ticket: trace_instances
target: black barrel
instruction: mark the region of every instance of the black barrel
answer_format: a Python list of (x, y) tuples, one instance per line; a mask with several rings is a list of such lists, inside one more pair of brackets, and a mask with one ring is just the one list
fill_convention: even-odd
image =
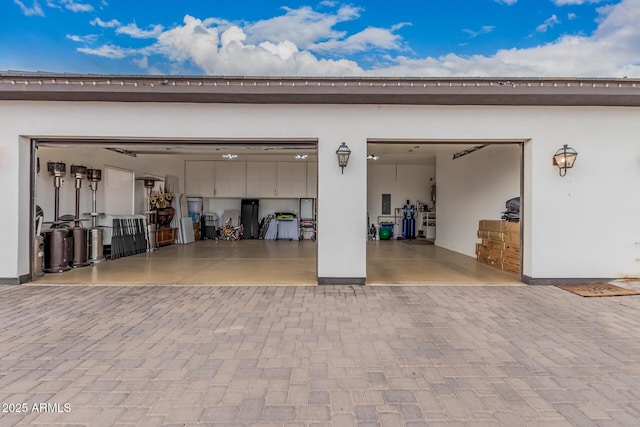
[(72, 255), (72, 238), (69, 237), (69, 230), (65, 228), (57, 228), (44, 231), (44, 266), (43, 271), (47, 273), (62, 272), (70, 269), (70, 263)]
[(73, 256), (72, 267), (76, 268), (89, 265), (88, 258), (88, 229), (83, 228), (79, 227), (75, 227), (71, 229), (73, 240)]

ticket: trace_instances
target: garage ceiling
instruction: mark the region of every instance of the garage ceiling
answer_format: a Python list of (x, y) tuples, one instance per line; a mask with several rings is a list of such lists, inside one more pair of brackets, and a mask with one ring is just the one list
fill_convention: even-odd
[[(147, 155), (173, 155), (191, 159), (195, 157), (210, 159), (222, 159), (222, 155), (230, 153), (238, 155), (237, 161), (286, 161), (295, 160), (295, 156), (301, 154), (307, 155), (306, 161), (317, 161), (316, 140), (307, 139), (289, 140), (221, 140), (215, 139), (146, 141), (131, 139), (103, 140), (82, 139), (62, 140), (47, 138), (36, 138), (39, 147), (48, 147), (69, 148), (85, 146), (115, 150), (124, 154), (140, 156)], [(371, 161), (371, 164), (401, 164), (434, 165), (438, 154), (451, 155), (488, 143), (521, 143), (523, 140), (495, 141), (474, 140), (469, 141), (387, 140), (369, 140), (367, 154), (378, 156), (379, 160)]]

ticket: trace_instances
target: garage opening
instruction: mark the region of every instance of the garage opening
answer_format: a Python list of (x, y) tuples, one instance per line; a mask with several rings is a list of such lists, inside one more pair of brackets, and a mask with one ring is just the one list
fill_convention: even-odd
[[(38, 247), (33, 253), (32, 281), (37, 284), (166, 285), (315, 285), (317, 281), (316, 209), (317, 203), (317, 140), (306, 139), (218, 140), (77, 139), (39, 138), (32, 141), (35, 165), (32, 194), (34, 209), (42, 214), (33, 221), (34, 235), (44, 234), (42, 271), (38, 271)], [(86, 265), (79, 265), (63, 244), (53, 243), (60, 253), (56, 255), (69, 261), (66, 268), (57, 268), (66, 261), (46, 256), (52, 245), (45, 231), (58, 228), (86, 228), (89, 235), (95, 223), (102, 231), (103, 258), (99, 258), (92, 251), (90, 236)], [(90, 172), (100, 170), (101, 177), (92, 183)], [(78, 166), (85, 167), (89, 172), (77, 179)], [(56, 169), (65, 168), (63, 176), (56, 177)]]
[[(520, 221), (503, 225), (502, 220), (508, 199), (522, 198), (523, 180), (523, 152), (524, 140), (491, 141), (368, 140), (368, 184), (367, 205), (370, 231), (367, 246), (367, 284), (431, 284), (462, 284), (477, 285), (521, 284), (521, 252)], [(515, 232), (507, 235), (510, 247), (505, 253), (504, 234), (483, 234), (484, 239), (479, 237), (480, 220), (494, 227), (507, 227)], [(488, 237), (503, 241), (494, 244)], [(484, 256), (489, 250), (491, 246), (491, 256)]]

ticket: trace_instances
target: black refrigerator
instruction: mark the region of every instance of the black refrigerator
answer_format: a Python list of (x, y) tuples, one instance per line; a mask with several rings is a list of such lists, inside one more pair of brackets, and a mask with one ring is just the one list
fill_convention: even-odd
[(243, 231), (242, 238), (247, 239), (257, 239), (259, 236), (259, 220), (258, 222), (259, 215), (258, 211), (259, 207), (259, 199), (241, 199), (241, 223), (243, 226)]

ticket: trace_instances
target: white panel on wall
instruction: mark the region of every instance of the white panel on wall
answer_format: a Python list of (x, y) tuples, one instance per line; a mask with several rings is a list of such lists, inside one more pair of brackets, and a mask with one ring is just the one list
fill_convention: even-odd
[(135, 175), (134, 171), (108, 166), (106, 166), (104, 172), (104, 185), (105, 213), (112, 215), (129, 215), (134, 213), (134, 183)]

